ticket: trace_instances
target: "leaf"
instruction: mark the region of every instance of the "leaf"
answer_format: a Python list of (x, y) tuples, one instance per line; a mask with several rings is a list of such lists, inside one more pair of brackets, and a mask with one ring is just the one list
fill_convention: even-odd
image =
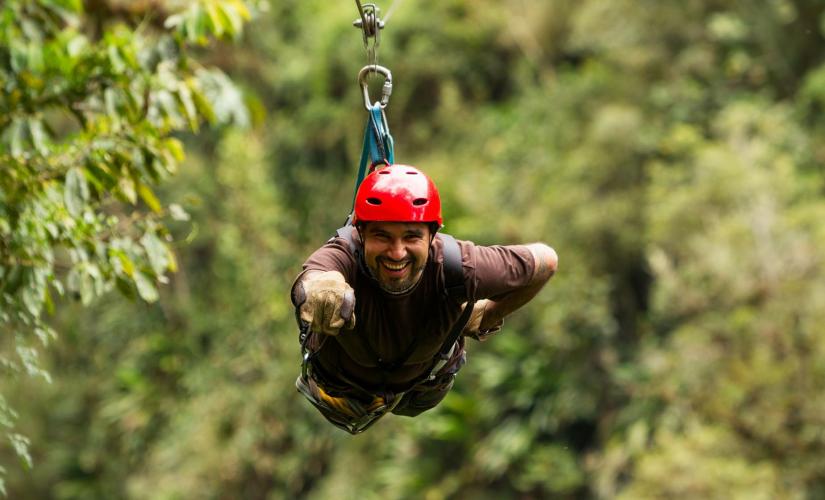
[(48, 155), (49, 151), (47, 143), (48, 137), (42, 121), (38, 119), (29, 119), (28, 124), (29, 132), (34, 146), (38, 153), (44, 156)]
[(173, 138), (167, 138), (163, 143), (167, 150), (171, 153), (173, 158), (178, 162), (182, 162), (185, 158), (184, 149), (182, 144), (179, 139)]
[(122, 58), (117, 46), (113, 44), (108, 46), (107, 52), (111, 66), (115, 73), (122, 73), (126, 69), (126, 65)]
[(162, 209), (162, 206), (160, 202), (151, 190), (146, 184), (136, 181), (137, 189), (141, 199), (145, 202), (148, 207), (155, 213), (161, 213)]
[(147, 302), (155, 302), (159, 297), (157, 289), (154, 284), (153, 280), (149, 278), (146, 274), (142, 272), (135, 273), (134, 280), (135, 284), (138, 290), (140, 297)]
[(137, 297), (135, 290), (135, 286), (133, 282), (126, 279), (122, 276), (118, 276), (115, 281), (116, 288), (121, 292), (121, 294), (130, 299), (133, 300)]
[(128, 177), (121, 177), (118, 181), (118, 185), (119, 191), (130, 203), (135, 204), (137, 201), (137, 196), (135, 183), (132, 178), (127, 176)]
[(12, 38), (9, 44), (11, 59), (11, 67), (13, 72), (17, 73), (21, 73), (28, 67), (27, 52), (27, 47), (23, 44), (19, 42), (17, 38)]
[(165, 20), (164, 25), (165, 28), (170, 29), (174, 28), (178, 30), (178, 31), (182, 31), (182, 26), (185, 19), (184, 15), (182, 13), (178, 13), (170, 16)]
[(43, 72), (44, 68), (44, 59), (42, 46), (37, 43), (29, 43), (27, 50), (28, 68), (31, 72), (39, 74)]
[(159, 106), (158, 112), (167, 117), (176, 125), (180, 122), (181, 117), (176, 104), (176, 100), (172, 93), (162, 88), (161, 90), (157, 91), (154, 97)]
[(84, 265), (79, 273), (78, 291), (80, 292), (81, 302), (84, 306), (90, 305), (95, 294), (95, 287), (94, 280), (89, 270), (90, 264), (84, 263)]
[(75, 34), (71, 40), (66, 44), (66, 50), (68, 55), (72, 58), (77, 58), (82, 52), (88, 48), (88, 41), (86, 37), (79, 34)]
[(55, 306), (51, 294), (47, 287), (44, 291), (44, 303), (46, 310), (48, 314), (53, 315), (55, 311)]
[(41, 368), (38, 361), (38, 355), (37, 350), (19, 343), (21, 342), (18, 338), (18, 344), (16, 348), (16, 351), (27, 373), (32, 376), (40, 376), (50, 384), (52, 381), (50, 374)]
[(77, 217), (81, 215), (89, 197), (89, 188), (85, 177), (80, 168), (74, 167), (67, 172), (66, 177), (64, 191), (64, 202), (68, 211), (72, 216)]
[(176, 94), (189, 124), (192, 131), (197, 133), (199, 129), (199, 124), (197, 110), (190, 89), (186, 84), (181, 82), (178, 86), (178, 90)]
[(23, 156), (25, 136), (24, 123), (19, 120), (13, 120), (10, 126), (8, 134), (11, 137), (6, 141), (10, 146), (10, 151), (13, 157), (19, 158)]
[(173, 220), (180, 221), (187, 221), (191, 219), (190, 215), (178, 204), (174, 203), (169, 205), (168, 209), (171, 216)]
[(166, 271), (169, 264), (169, 253), (166, 245), (159, 239), (155, 233), (150, 231), (145, 233), (141, 238), (140, 241), (146, 252), (151, 267), (155, 274), (160, 275)]
[(130, 277), (134, 277), (135, 268), (134, 264), (129, 257), (124, 251), (120, 250), (115, 250), (114, 252), (118, 259), (118, 261), (124, 274)]
[(42, 306), (42, 290), (34, 284), (30, 283), (21, 291), (21, 300), (27, 311), (32, 317), (39, 317)]
[(56, 339), (56, 333), (51, 327), (44, 325), (34, 327), (34, 332), (38, 339), (45, 348), (48, 345), (50, 341)]
[(242, 14), (236, 9), (234, 5), (225, 5), (221, 4), (218, 7), (221, 14), (224, 20), (224, 25), (227, 33), (234, 38), (237, 38), (241, 33), (243, 26), (243, 21)]
[(210, 20), (213, 33), (218, 37), (221, 37), (225, 31), (225, 27), (219, 11), (219, 6), (217, 6), (213, 3), (209, 3), (205, 5), (206, 11)]
[(30, 442), (28, 438), (18, 433), (10, 433), (8, 436), (10, 442), (17, 455), (22, 459), (26, 468), (31, 469), (33, 464), (29, 451)]
[(185, 15), (185, 21), (184, 26), (187, 40), (193, 43), (201, 43), (205, 37), (205, 14), (202, 8), (199, 4), (196, 3), (191, 5)]
[(110, 87), (104, 90), (104, 99), (106, 111), (107, 114), (111, 119), (116, 120), (119, 118), (118, 107), (118, 96), (116, 90)]
[(173, 250), (168, 246), (166, 246), (168, 261), (168, 270), (173, 273), (176, 273), (178, 270), (178, 265), (177, 258)]
[(198, 89), (197, 81), (186, 82), (190, 87), (195, 104), (199, 112), (209, 123), (213, 125), (216, 123), (217, 119), (212, 105), (199, 88)]

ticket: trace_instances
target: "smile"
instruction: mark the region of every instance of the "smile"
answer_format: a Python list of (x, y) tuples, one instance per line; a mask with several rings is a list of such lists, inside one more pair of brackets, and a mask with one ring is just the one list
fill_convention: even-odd
[(401, 263), (391, 263), (383, 260), (382, 264), (384, 267), (391, 271), (400, 271), (402, 270), (409, 265), (409, 261)]

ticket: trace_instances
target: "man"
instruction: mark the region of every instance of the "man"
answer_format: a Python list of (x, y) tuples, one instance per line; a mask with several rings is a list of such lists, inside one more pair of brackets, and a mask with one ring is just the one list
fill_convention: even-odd
[(505, 317), (531, 300), (551, 277), (557, 268), (556, 251), (542, 243), (513, 246), (479, 246), (436, 233), (442, 226), (440, 197), (434, 183), (421, 171), (411, 166), (393, 165), (375, 170), (364, 179), (356, 194), (353, 224), (340, 229), (337, 235), (310, 256), (293, 286), (292, 298), (302, 330), (304, 365), (296, 386), (331, 423), (353, 434), (363, 431), (387, 412), (411, 417), (436, 406), (451, 388), (456, 374), (465, 361), (464, 336), (482, 340), (499, 330)]

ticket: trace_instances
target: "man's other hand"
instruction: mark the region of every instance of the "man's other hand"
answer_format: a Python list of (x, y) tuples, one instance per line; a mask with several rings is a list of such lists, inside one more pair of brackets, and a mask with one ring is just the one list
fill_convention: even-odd
[[(488, 314), (488, 309), (493, 310), (494, 302), (488, 299), (482, 299), (475, 302), (473, 306), (473, 310), (467, 323), (463, 331), (463, 334), (481, 341), (485, 340), (491, 335), (499, 331), (503, 322), (501, 319), (492, 318), (492, 314)], [(466, 302), (462, 306), (462, 311), (466, 306)]]

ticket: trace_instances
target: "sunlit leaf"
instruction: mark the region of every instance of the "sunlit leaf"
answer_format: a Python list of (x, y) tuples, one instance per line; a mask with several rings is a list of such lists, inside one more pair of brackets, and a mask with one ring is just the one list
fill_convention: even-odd
[(143, 183), (137, 182), (137, 190), (141, 198), (153, 212), (158, 213), (162, 212), (162, 206), (160, 202), (152, 191), (150, 187)]
[(134, 281), (141, 298), (147, 302), (155, 302), (159, 296), (153, 280), (142, 272), (139, 272), (134, 275)]
[(156, 275), (161, 275), (166, 271), (169, 264), (169, 253), (166, 246), (157, 236), (154, 232), (148, 231), (141, 237), (140, 242), (145, 250), (151, 266)]
[(174, 203), (169, 205), (168, 209), (171, 217), (175, 220), (180, 221), (187, 221), (191, 219), (190, 215), (178, 204)]
[(131, 177), (121, 177), (118, 181), (118, 187), (119, 193), (123, 195), (127, 201), (133, 204), (137, 203), (137, 192), (135, 182)]

